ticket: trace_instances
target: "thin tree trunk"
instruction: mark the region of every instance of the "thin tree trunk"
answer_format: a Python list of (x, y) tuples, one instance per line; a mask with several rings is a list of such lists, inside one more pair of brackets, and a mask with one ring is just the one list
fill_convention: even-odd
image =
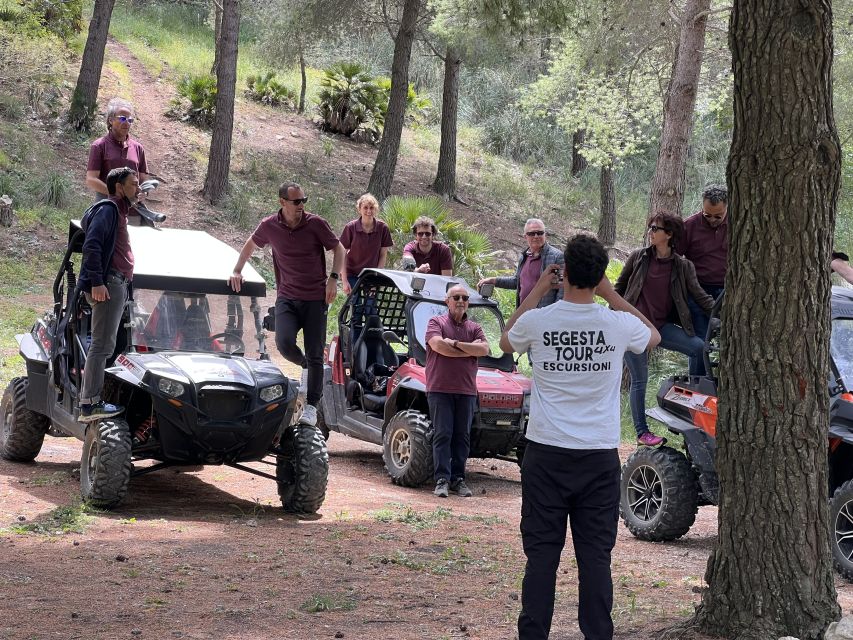
[(80, 69), (69, 113), (69, 122), (79, 131), (89, 131), (93, 122), (97, 106), (98, 92), (110, 22), (115, 0), (96, 0), (84, 50)]
[(573, 133), (572, 142), (572, 158), (571, 175), (575, 177), (579, 176), (587, 167), (587, 161), (580, 151), (585, 140), (586, 133), (585, 129), (578, 129)]
[(613, 170), (611, 166), (601, 167), (600, 174), (600, 217), (598, 233), (598, 238), (601, 243), (607, 247), (611, 247), (615, 244), (616, 230), (616, 212), (615, 189), (613, 177)]
[(733, 639), (795, 637), (805, 640), (821, 639), (828, 624), (839, 617), (829, 544), (827, 481), (829, 290), (829, 264), (840, 178), (840, 146), (833, 118), (832, 92), (833, 32), (830, 0), (801, 0), (796, 3), (780, 3), (775, 0), (734, 0), (729, 38), (734, 76), (734, 131), (728, 167), (730, 251), (722, 325), (717, 463), (720, 482), (719, 536), (705, 574), (709, 585), (695, 616), (701, 631)]
[(667, 212), (681, 215), (683, 206), (685, 182), (685, 167), (689, 143), (693, 125), (694, 111), (704, 51), (705, 34), (710, 0), (687, 0), (681, 21), (679, 42), (673, 62), (672, 73), (665, 102), (660, 146), (656, 169), (650, 192), (650, 213)]
[(456, 195), (457, 124), (458, 116), (458, 104), (459, 72), (462, 61), (457, 52), (449, 46), (446, 51), (444, 70), (441, 123), (441, 136), (437, 175), (432, 188), (445, 198), (450, 199)]
[(220, 43), (222, 20), (222, 6), (220, 0), (213, 0), (214, 10), (215, 10), (214, 21), (215, 32), (214, 45), (214, 60), (211, 69), (211, 75), (217, 76), (218, 68), (220, 47)]
[(300, 35), (298, 36), (299, 54), (300, 77), (301, 77), (300, 93), (298, 107), (298, 113), (304, 113), (305, 105), (305, 98), (307, 86), (306, 64), (305, 62), (303, 42)]
[(213, 204), (217, 204), (227, 192), (234, 116), (234, 105), (236, 86), (236, 74), (240, 12), (239, 0), (223, 0), (222, 27), (220, 37), (220, 51), (217, 78), (217, 93), (213, 128), (206, 179), (203, 192), (207, 200)]
[(412, 47), (421, 0), (405, 0), (399, 31), (396, 37), (391, 76), (392, 81), (388, 108), (383, 133), (367, 190), (381, 201), (389, 197), (395, 171), (407, 104), (408, 84), (408, 72)]

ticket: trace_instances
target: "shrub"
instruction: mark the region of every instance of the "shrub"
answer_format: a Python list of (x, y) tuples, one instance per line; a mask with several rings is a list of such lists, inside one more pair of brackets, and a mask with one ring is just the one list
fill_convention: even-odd
[(357, 63), (339, 62), (326, 69), (320, 81), (319, 106), (323, 129), (373, 143), (379, 140), (384, 122), (384, 114), (383, 105), (387, 110), (387, 97), (375, 80), (366, 69)]
[[(419, 121), (426, 118), (432, 109), (433, 103), (427, 96), (421, 95), (416, 92), (412, 83), (409, 83), (407, 95), (406, 114), (413, 120)], [(386, 77), (378, 78), (376, 82), (382, 91), (384, 96), (381, 108), (382, 109), (383, 123), (387, 112), (388, 104), (390, 100), (391, 86), (391, 78)]]
[(297, 95), (295, 91), (276, 80), (274, 72), (270, 72), (257, 76), (251, 75), (247, 77), (247, 88), (244, 93), (249, 98), (258, 102), (272, 106), (286, 106), (292, 109), (296, 107)]
[(42, 25), (49, 31), (66, 41), (82, 31), (82, 10), (83, 4), (82, 0), (29, 0), (27, 9), (34, 14)]
[(193, 76), (184, 76), (177, 85), (178, 96), (172, 102), (172, 106), (166, 114), (184, 121), (188, 121), (203, 127), (208, 127), (212, 125), (215, 113), (215, 107), (217, 90), (215, 77), (210, 74)]

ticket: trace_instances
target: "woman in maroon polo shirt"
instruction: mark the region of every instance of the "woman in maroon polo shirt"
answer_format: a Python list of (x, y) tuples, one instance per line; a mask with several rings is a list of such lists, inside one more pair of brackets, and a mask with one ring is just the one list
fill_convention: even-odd
[[(649, 247), (635, 251), (629, 256), (614, 288), (627, 301), (638, 309), (655, 327), (661, 334), (660, 347), (688, 355), (690, 375), (701, 375), (705, 373), (703, 356), (704, 340), (695, 334), (687, 301), (688, 295), (693, 297), (706, 314), (710, 313), (714, 300), (699, 285), (693, 264), (673, 251), (683, 232), (683, 222), (680, 217), (667, 213), (658, 213), (649, 220), (648, 229)], [(637, 354), (626, 352), (625, 361), (631, 376), (629, 399), (638, 444), (658, 446), (664, 439), (650, 432), (645, 415), (645, 398), (648, 380), (648, 352)]]
[(362, 269), (367, 268), (384, 268), (388, 251), (393, 242), (388, 226), (376, 217), (379, 211), (379, 203), (372, 194), (366, 193), (357, 200), (358, 218), (349, 222), (345, 227), (340, 237), (340, 242), (346, 250), (346, 260), (342, 279), (345, 295), (350, 293)]
[(108, 198), (106, 176), (113, 169), (121, 167), (129, 167), (137, 172), (139, 182), (143, 183), (148, 177), (148, 169), (143, 146), (129, 135), (131, 126), (134, 121), (132, 104), (120, 98), (114, 98), (109, 103), (107, 109), (107, 134), (91, 144), (86, 175), (86, 186), (96, 192), (97, 199)]

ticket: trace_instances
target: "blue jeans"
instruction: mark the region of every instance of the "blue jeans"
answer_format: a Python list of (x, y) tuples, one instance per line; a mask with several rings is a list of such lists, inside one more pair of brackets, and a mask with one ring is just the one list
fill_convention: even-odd
[[(696, 336), (705, 340), (709, 324), (709, 318), (691, 295), (687, 295), (687, 302)], [(701, 287), (716, 301), (719, 296), (724, 290), (724, 286), (719, 286), (700, 284)]]
[[(649, 430), (646, 420), (645, 409), (645, 399), (648, 381), (648, 353), (645, 351), (639, 354), (625, 352), (625, 363), (630, 373), (631, 379), (629, 400), (634, 426), (638, 436)], [(688, 356), (689, 368), (690, 375), (705, 375), (705, 370), (702, 354), (704, 346), (704, 341), (696, 336), (688, 336), (681, 326), (666, 322), (660, 329), (661, 338), (660, 347), (665, 349), (679, 352)]]
[(465, 478), (465, 467), (470, 447), (470, 429), (477, 397), (472, 395), (429, 392), (427, 397), (433, 429), (433, 446), (434, 480), (445, 479), (451, 482)]

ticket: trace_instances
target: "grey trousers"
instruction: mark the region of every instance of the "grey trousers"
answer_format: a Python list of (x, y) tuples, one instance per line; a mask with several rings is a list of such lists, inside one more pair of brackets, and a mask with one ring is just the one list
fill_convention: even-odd
[(110, 296), (108, 300), (101, 302), (95, 302), (89, 293), (84, 294), (92, 308), (91, 321), (91, 339), (83, 374), (83, 382), (79, 400), (79, 404), (93, 404), (99, 402), (104, 380), (104, 371), (107, 359), (112, 355), (116, 345), (118, 331), (127, 298), (127, 282), (120, 276), (115, 275), (111, 272), (104, 281)]

